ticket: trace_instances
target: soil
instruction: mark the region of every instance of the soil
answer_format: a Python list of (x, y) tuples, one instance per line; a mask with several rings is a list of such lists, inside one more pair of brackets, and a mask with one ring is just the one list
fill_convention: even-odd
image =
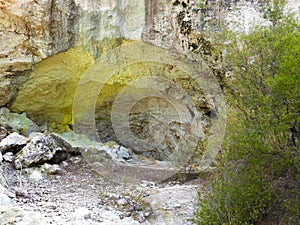
[[(53, 224), (62, 225), (74, 222), (79, 219), (88, 222), (85, 224), (163, 224), (192, 224), (189, 220), (192, 216), (195, 202), (197, 198), (197, 192), (203, 185), (202, 181), (195, 179), (191, 179), (187, 182), (174, 181), (170, 180), (162, 183), (158, 183), (146, 181), (136, 182), (122, 182), (116, 181), (102, 177), (80, 156), (76, 156), (74, 160), (64, 162), (59, 165), (63, 169), (56, 174), (48, 175), (43, 173), (43, 180), (35, 181), (30, 180), (29, 174), (36, 169), (21, 171), (15, 171), (10, 164), (3, 161), (1, 165), (6, 182), (6, 186), (12, 194), (10, 195), (13, 206), (18, 206), (25, 210), (32, 210), (38, 212), (43, 215)], [(87, 212), (80, 218), (80, 213)]]

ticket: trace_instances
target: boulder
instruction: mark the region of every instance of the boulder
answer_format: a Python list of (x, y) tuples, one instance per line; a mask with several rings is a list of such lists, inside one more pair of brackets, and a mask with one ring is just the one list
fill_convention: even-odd
[(9, 135), (0, 142), (0, 150), (4, 153), (8, 151), (12, 151), (12, 152), (16, 153), (22, 149), (27, 143), (29, 139), (19, 134), (15, 132)]
[(109, 154), (111, 158), (115, 161), (124, 162), (130, 162), (130, 160), (132, 160), (134, 156), (132, 150), (123, 146), (120, 145), (113, 141), (110, 141), (105, 143), (99, 148), (102, 150), (103, 150)]
[(26, 168), (48, 162), (51, 163), (59, 163), (65, 160), (70, 156), (65, 147), (60, 145), (51, 135), (45, 135), (41, 136), (37, 136), (32, 139), (16, 156), (14, 161), (14, 165), (16, 169)]
[(50, 134), (59, 144), (63, 146), (71, 152), (79, 152), (87, 148), (96, 148), (101, 145), (99, 142), (94, 141), (90, 139), (86, 136), (82, 134), (76, 134), (76, 133), (72, 131), (67, 131), (69, 132), (56, 133), (52, 133)]
[(51, 133), (50, 135), (57, 143), (59, 145), (63, 148), (65, 149), (69, 152), (79, 152), (77, 148), (76, 147), (78, 146), (72, 146), (69, 141), (64, 138), (58, 134), (56, 133)]
[(27, 117), (25, 113), (19, 114), (10, 112), (10, 110), (4, 107), (0, 109), (0, 125), (1, 129), (0, 134), (0, 138), (5, 136), (10, 132), (8, 131), (16, 132), (22, 134), (26, 136), (30, 134), (31, 132), (35, 132), (40, 131), (40, 129), (37, 124), (35, 124), (32, 120)]

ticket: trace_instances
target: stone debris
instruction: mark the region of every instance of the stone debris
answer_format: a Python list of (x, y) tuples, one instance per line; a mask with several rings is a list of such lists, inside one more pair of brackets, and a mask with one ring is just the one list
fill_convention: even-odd
[(0, 224), (4, 224), (25, 225), (29, 225), (27, 224), (34, 225), (50, 225), (50, 219), (38, 212), (31, 209), (29, 210), (25, 210), (20, 207), (14, 206), (10, 206), (0, 205)]
[(8, 151), (12, 151), (15, 153), (19, 151), (27, 144), (28, 140), (29, 139), (25, 137), (15, 132), (14, 132), (3, 139), (0, 143), (0, 150), (4, 153)]
[(32, 170), (28, 178), (29, 181), (33, 183), (39, 183), (43, 181), (44, 177), (42, 173), (38, 170)]
[(0, 119), (1, 133), (0, 139), (1, 141), (1, 137), (5, 136), (9, 133), (12, 132), (16, 132), (26, 136), (33, 132), (37, 132), (41, 131), (41, 130), (38, 125), (33, 122), (32, 120), (27, 117), (25, 113), (20, 114), (16, 113), (12, 113), (8, 108), (3, 107), (1, 108), (0, 109)]
[(41, 172), (42, 172), (47, 175), (53, 175), (62, 174), (63, 172), (62, 168), (57, 164), (50, 164), (47, 163), (43, 164), (40, 168)]
[(14, 165), (16, 169), (26, 168), (32, 166), (38, 165), (47, 162), (59, 163), (65, 160), (69, 157), (69, 153), (67, 151), (64, 147), (59, 145), (55, 139), (50, 135), (44, 135), (42, 136), (37, 136), (32, 139), (22, 150), (18, 152), (14, 161)]
[(5, 194), (1, 194), (0, 192), (0, 206), (3, 205), (11, 205), (12, 203), (11, 199)]
[[(169, 224), (168, 221), (178, 222), (176, 224), (188, 225), (192, 224), (186, 220), (192, 216), (194, 198), (197, 192), (195, 186), (189, 185), (158, 184), (153, 182), (143, 181), (139, 183), (124, 182), (118, 183), (105, 179), (93, 171), (91, 167), (82, 160), (76, 163), (66, 160), (68, 164), (61, 172), (61, 174), (51, 174), (45, 169), (54, 168), (61, 168), (63, 164), (47, 164), (37, 167), (23, 169), (21, 173), (16, 173), (12, 178), (8, 175), (12, 167), (3, 167), (3, 173), (8, 179), (11, 188), (15, 190), (15, 195), (11, 194), (6, 188), (0, 186), (0, 224), (14, 224), (23, 225), (27, 224), (84, 225), (99, 225), (103, 224), (107, 225), (112, 224), (136, 225), (140, 224), (144, 225)], [(4, 162), (6, 166), (11, 164)], [(19, 221), (19, 217), (24, 218)]]
[(13, 152), (6, 152), (3, 156), (3, 160), (9, 162), (13, 162), (14, 158), (15, 158), (13, 154)]

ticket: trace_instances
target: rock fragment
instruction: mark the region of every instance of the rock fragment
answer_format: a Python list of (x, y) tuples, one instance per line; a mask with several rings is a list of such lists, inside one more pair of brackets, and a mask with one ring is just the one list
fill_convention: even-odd
[(15, 132), (9, 135), (0, 142), (0, 150), (4, 153), (8, 151), (12, 151), (12, 152), (16, 153), (22, 149), (27, 143), (28, 142), (28, 138), (25, 137)]
[(49, 163), (59, 163), (65, 160), (70, 156), (66, 149), (58, 144), (52, 136), (48, 135), (42, 136), (37, 136), (32, 139), (16, 156), (14, 163), (14, 167), (17, 169), (25, 168), (37, 165), (48, 162)]

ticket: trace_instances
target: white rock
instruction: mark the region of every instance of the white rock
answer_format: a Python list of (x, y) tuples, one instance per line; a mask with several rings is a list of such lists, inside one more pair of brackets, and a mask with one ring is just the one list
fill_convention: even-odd
[(9, 135), (0, 142), (0, 150), (3, 151), (18, 147), (21, 147), (26, 145), (29, 139), (19, 134), (15, 132)]
[(0, 193), (2, 194), (6, 192), (7, 191), (5, 187), (0, 184)]
[(44, 179), (43, 174), (39, 171), (35, 169), (35, 170), (32, 171), (28, 178), (30, 182), (31, 181), (33, 183), (39, 183)]
[(36, 137), (41, 137), (46, 135), (40, 132), (33, 132), (29, 134), (28, 139), (31, 140)]
[(86, 208), (80, 207), (72, 214), (72, 218), (76, 220), (83, 220), (83, 219), (87, 220), (91, 218), (91, 211)]
[(51, 164), (46, 163), (41, 166), (41, 170), (43, 173), (50, 174), (61, 174), (62, 172), (62, 170), (59, 165), (55, 164), (51, 165)]
[(12, 162), (14, 158), (14, 156), (12, 152), (8, 152), (6, 153), (2, 156), (3, 160), (8, 162)]
[(124, 206), (124, 205), (128, 204), (128, 200), (126, 198), (122, 198), (117, 201), (118, 205)]
[(64, 147), (59, 145), (54, 138), (49, 135), (45, 135), (43, 136), (37, 136), (32, 139), (16, 156), (14, 161), (14, 165), (16, 169), (19, 169), (33, 166), (44, 163), (50, 161), (54, 163), (58, 163), (63, 161), (67, 159), (68, 157), (68, 153), (67, 153), (65, 148)]
[(20, 207), (12, 206), (4, 206), (0, 205), (0, 224), (7, 225), (5, 224), (24, 225), (50, 225), (50, 219), (46, 218), (44, 215), (39, 212), (28, 210), (21, 209)]
[(15, 193), (13, 193), (6, 189), (5, 187), (0, 184), (0, 194), (4, 194), (11, 198), (15, 198), (16, 197)]
[(89, 221), (83, 220), (73, 220), (75, 221), (68, 222), (67, 225), (92, 225), (97, 223), (90, 223)]
[(12, 203), (10, 198), (5, 194), (0, 194), (0, 205), (11, 205)]

